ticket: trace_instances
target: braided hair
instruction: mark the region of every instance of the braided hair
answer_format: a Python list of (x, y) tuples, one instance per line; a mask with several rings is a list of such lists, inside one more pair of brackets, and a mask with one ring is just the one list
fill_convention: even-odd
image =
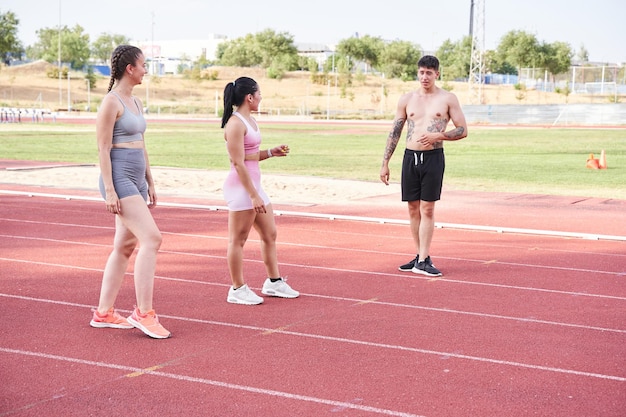
[(247, 95), (250, 94), (254, 95), (259, 89), (257, 82), (253, 79), (248, 77), (241, 77), (227, 84), (224, 90), (224, 109), (221, 126), (223, 129), (233, 112), (233, 106), (239, 107), (244, 101)]
[(111, 76), (109, 86), (107, 92), (110, 92), (116, 80), (120, 80), (125, 72), (126, 67), (128, 64), (135, 65), (139, 57), (143, 55), (142, 51), (137, 47), (129, 45), (120, 45), (112, 52), (111, 63)]

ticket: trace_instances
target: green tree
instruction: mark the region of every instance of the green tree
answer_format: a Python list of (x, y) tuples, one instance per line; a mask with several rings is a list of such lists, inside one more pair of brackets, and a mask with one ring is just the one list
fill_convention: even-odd
[(91, 56), (97, 60), (104, 63), (108, 63), (114, 50), (118, 45), (127, 44), (130, 42), (130, 38), (119, 34), (102, 33), (92, 44), (91, 51)]
[(216, 48), (215, 55), (215, 59), (217, 64), (223, 64), (222, 59), (227, 49), (230, 45), (230, 41), (224, 41), (226, 42), (222, 42), (218, 43)]
[(237, 38), (219, 45), (217, 51), (218, 62), (222, 65), (245, 67), (259, 66), (266, 69), (272, 66), (272, 73), (276, 79), (276, 74), (284, 71), (291, 71), (298, 68), (298, 58), (297, 49), (293, 42), (293, 37), (287, 33), (277, 33), (269, 28), (256, 34), (248, 34), (244, 37)]
[(222, 52), (218, 59), (222, 65), (232, 66), (247, 67), (255, 66), (260, 64), (260, 57), (255, 53), (254, 49), (250, 46), (254, 41), (253, 35), (248, 34), (244, 37), (237, 38), (222, 44), (224, 48), (217, 48)]
[(67, 26), (62, 27), (60, 32), (58, 28), (44, 28), (37, 31), (39, 40), (31, 51), (35, 51), (40, 55), (34, 58), (40, 58), (52, 63), (58, 61), (59, 45), (59, 31), (61, 39), (61, 62), (69, 62), (73, 69), (80, 69), (84, 67), (90, 57), (89, 40), (89, 35), (83, 33), (84, 29), (80, 25), (76, 25), (71, 31)]
[(450, 40), (446, 40), (437, 51), (437, 56), (440, 61), (442, 78), (445, 81), (449, 81), (462, 78), (465, 79), (469, 76), (471, 57), (472, 38), (469, 36), (465, 36), (461, 41), (453, 42)]
[(517, 71), (516, 67), (507, 61), (499, 54), (493, 50), (489, 50), (485, 52), (484, 59), (485, 69), (485, 73), (510, 74), (517, 75), (518, 71)]
[(579, 61), (584, 62), (588, 62), (589, 60), (589, 53), (588, 51), (583, 44), (581, 44), (578, 52), (576, 55), (576, 57)]
[(17, 31), (19, 23), (19, 20), (13, 12), (9, 11), (4, 13), (0, 12), (0, 58), (7, 63), (10, 55), (18, 56), (24, 51), (21, 43), (17, 37)]
[(540, 47), (535, 35), (522, 31), (518, 31), (514, 30), (509, 32), (503, 36), (497, 48), (497, 52), (502, 62), (506, 61), (515, 66), (518, 70), (524, 67), (535, 67), (540, 60), (539, 53)]
[(359, 38), (353, 37), (342, 40), (337, 44), (337, 52), (341, 55), (348, 57), (350, 57), (352, 62), (357, 61), (361, 61), (365, 62), (372, 68), (378, 69), (380, 62), (382, 52), (384, 48), (384, 41), (380, 38), (367, 35)]
[(542, 61), (540, 64), (541, 67), (545, 67), (552, 76), (553, 80), (556, 75), (567, 72), (569, 70), (574, 52), (568, 43), (558, 41), (551, 44), (546, 43), (542, 43), (540, 47), (540, 54)]
[(406, 41), (392, 41), (386, 45), (382, 51), (380, 62), (381, 69), (388, 78), (400, 78), (404, 80), (415, 80), (417, 73), (417, 64), (422, 53), (419, 45)]
[[(92, 89), (96, 88), (97, 77), (94, 72), (93, 68), (89, 67), (85, 76), (85, 78), (89, 84), (89, 88)], [(54, 77), (57, 78), (59, 77)]]
[[(285, 73), (293, 69), (294, 67), (294, 56), (287, 54), (282, 54), (275, 57), (267, 68), (267, 73), (268, 77), (275, 79), (282, 79)], [(296, 67), (297, 65), (297, 59), (296, 61)]]
[(293, 41), (293, 36), (286, 32), (278, 33), (271, 29), (267, 29), (254, 35), (254, 44), (255, 54), (261, 58), (260, 64), (262, 68), (269, 68), (272, 64), (274, 60), (279, 59), (283, 67), (289, 71), (297, 69), (297, 60), (298, 52)]
[(311, 57), (301, 56), (299, 55), (297, 59), (298, 63), (298, 67), (301, 71), (305, 71), (316, 72), (319, 70), (318, 65), (318, 63), (316, 59)]
[(440, 66), (446, 69), (442, 74), (442, 79), (445, 81), (453, 79), (453, 75), (452, 71), (447, 68), (451, 68), (455, 60), (456, 50), (456, 43), (452, 42), (450, 39), (446, 39), (441, 45), (436, 52), (436, 55), (440, 62)]
[(261, 57), (257, 55), (255, 50), (251, 45), (255, 42), (253, 35), (249, 34), (244, 37), (237, 38), (230, 41), (224, 42), (218, 46), (217, 55), (218, 60), (221, 65), (229, 66), (250, 67), (260, 65)]

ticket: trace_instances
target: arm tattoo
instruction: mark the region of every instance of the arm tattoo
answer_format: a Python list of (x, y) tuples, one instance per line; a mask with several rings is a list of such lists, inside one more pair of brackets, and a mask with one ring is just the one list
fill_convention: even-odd
[(445, 133), (444, 134), (445, 137), (449, 139), (456, 139), (462, 136), (465, 130), (464, 126), (460, 126), (458, 127)]
[(397, 119), (394, 123), (392, 130), (389, 135), (387, 141), (387, 146), (386, 146), (383, 159), (385, 160), (389, 160), (394, 152), (401, 135), (402, 130), (406, 119)]

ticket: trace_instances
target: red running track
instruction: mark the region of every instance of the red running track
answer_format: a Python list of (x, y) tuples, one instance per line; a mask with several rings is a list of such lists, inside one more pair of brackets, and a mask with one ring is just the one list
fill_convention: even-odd
[[(103, 266), (113, 238), (113, 220), (99, 201), (0, 194), (0, 316), (2, 320), (0, 346), (0, 416), (152, 416), (156, 415), (283, 416), (623, 416), (626, 405), (626, 249), (622, 202), (587, 202), (588, 211), (565, 199), (545, 200), (531, 196), (467, 195), (451, 192), (441, 203), (438, 220), (453, 223), (608, 234), (618, 239), (596, 239), (452, 228), (436, 229), (432, 251), (435, 264), (446, 274), (437, 280), (397, 271), (397, 266), (415, 255), (406, 224), (309, 217), (297, 211), (403, 219), (406, 210), (399, 202), (364, 201), (363, 206), (327, 207), (278, 207), (280, 270), (303, 295), (295, 301), (269, 298), (260, 306), (229, 305), (225, 300), (229, 281), (225, 258), (227, 214), (224, 210), (163, 206), (153, 212), (165, 237), (158, 260), (155, 305), (164, 325), (174, 333), (170, 340), (152, 340), (137, 330), (92, 329), (88, 324), (98, 294)], [(246, 247), (245, 266), (249, 285), (258, 290), (264, 278), (257, 235), (253, 232)], [(129, 314), (135, 299), (130, 273), (118, 299), (117, 308)], [(594, 215), (603, 220), (588, 228), (581, 220)]]

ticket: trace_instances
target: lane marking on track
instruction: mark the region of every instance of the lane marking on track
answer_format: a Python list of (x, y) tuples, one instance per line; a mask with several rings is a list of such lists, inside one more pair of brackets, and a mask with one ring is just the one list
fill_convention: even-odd
[[(533, 287), (525, 287), (512, 285), (456, 279), (452, 279), (443, 277), (439, 277), (433, 282), (438, 282), (480, 286), (555, 294), (570, 295), (578, 297), (586, 297), (619, 300), (626, 300), (626, 297), (616, 296), (605, 294), (596, 294), (583, 292), (567, 291)], [(307, 269), (316, 269), (326, 271), (339, 272), (345, 274), (353, 274), (370, 275), (378, 277), (393, 277), (407, 279), (407, 273), (391, 273), (379, 271), (371, 271), (357, 270), (311, 265), (307, 265)], [(602, 274), (619, 277), (623, 275), (623, 272), (615, 272), (567, 268), (553, 267), (542, 265), (535, 265), (504, 262), (500, 262), (501, 265), (515, 266), (533, 268), (562, 270), (576, 272)], [(0, 257), (0, 261), (5, 261), (21, 263), (29, 263), (35, 265), (53, 266), (62, 268), (75, 269), (82, 269), (98, 271), (103, 271), (99, 268), (88, 268), (72, 265), (20, 259), (12, 258)], [(225, 256), (193, 253), (188, 253), (176, 251), (160, 250), (160, 253), (176, 254), (211, 259), (226, 259)], [(155, 278), (165, 280), (187, 282), (198, 282), (208, 284), (203, 281), (187, 280), (187, 279), (155, 275)], [(286, 262), (279, 262), (280, 267), (287, 267), (302, 268), (301, 264), (290, 263)], [(432, 278), (413, 274), (409, 279), (432, 281)], [(256, 259), (244, 259), (244, 261), (252, 263), (262, 263), (262, 260)], [(482, 262), (473, 260), (463, 260), (469, 262)]]
[[(533, 229), (493, 226), (474, 225), (450, 223), (442, 223), (436, 222), (435, 227), (440, 229), (445, 228), (467, 230), (475, 230), (499, 233), (505, 233), (539, 235), (567, 237), (578, 238), (590, 240), (607, 240), (626, 241), (626, 236), (610, 235), (576, 232), (569, 232), (554, 230)], [(342, 220), (372, 222), (382, 224), (394, 224), (409, 225), (409, 220), (401, 220), (389, 218), (382, 218), (362, 216), (332, 214), (281, 210), (273, 210), (276, 216), (286, 215), (299, 217), (318, 218), (330, 220)], [(102, 202), (101, 198), (49, 193), (39, 193), (9, 190), (4, 190), (0, 189), (0, 194), (18, 195), (32, 197), (58, 198), (68, 200), (78, 200)], [(163, 202), (159, 202), (159, 206), (164, 207), (189, 208), (202, 209), (214, 211), (228, 211), (227, 206)]]
[(261, 333), (261, 335), (265, 336), (270, 335), (277, 333), (279, 333), (288, 329), (290, 327), (288, 326), (282, 326), (275, 328), (266, 330)]
[[(626, 382), (626, 377), (560, 368), (541, 365), (528, 364), (519, 362), (460, 354), (452, 352), (444, 352), (405, 346), (330, 336), (283, 330), (279, 328), (270, 329), (257, 326), (215, 321), (177, 316), (173, 315), (159, 314), (159, 317), (186, 322), (235, 328), (254, 331), (259, 333), (280, 334), (291, 336), (356, 345), (378, 348), (412, 352), (427, 355), (432, 355), (443, 358), (452, 358), (521, 368), (602, 379), (622, 382)], [(34, 299), (30, 297), (16, 296), (10, 298), (27, 299), (33, 301), (40, 301), (54, 304), (58, 304), (83, 308), (92, 308), (92, 306), (67, 302), (56, 302), (52, 300), (48, 300)], [(130, 313), (130, 311), (120, 309), (119, 312), (126, 312)], [(0, 296), (7, 296), (4, 294), (0, 294)]]
[(398, 411), (347, 402), (333, 400), (310, 396), (244, 385), (230, 383), (226, 382), (155, 370), (148, 368), (144, 369), (130, 366), (82, 359), (58, 355), (0, 347), (0, 352), (33, 357), (89, 366), (100, 368), (104, 368), (124, 371), (129, 373), (129, 375), (137, 374), (153, 376), (181, 381), (214, 386), (220, 388), (247, 392), (292, 400), (314, 403), (329, 406), (340, 409), (349, 409), (383, 415), (401, 417), (425, 417), (419, 415)]
[(353, 304), (353, 305), (357, 305), (357, 306), (369, 304), (376, 303), (377, 300), (378, 302), (378, 298), (376, 297), (373, 298), (365, 300), (360, 300)]
[[(500, 249), (539, 250), (546, 252), (563, 253), (572, 253), (586, 255), (593, 255), (596, 253), (587, 251), (559, 249), (554, 247), (544, 248), (535, 247), (530, 249), (525, 245), (509, 245), (496, 244), (484, 241), (479, 243), (469, 241), (457, 242), (454, 244), (474, 246), (479, 245), (483, 247), (491, 247)], [(386, 255), (400, 255), (396, 252), (348, 247), (298, 243), (285, 241), (279, 242), (279, 245), (286, 247), (299, 247), (363, 253), (368, 253)], [(72, 223), (65, 223), (7, 218), (0, 218), (1, 221), (30, 224), (38, 224), (44, 226), (58, 226), (66, 228), (94, 228), (106, 230), (114, 230), (114, 226), (95, 226), (90, 224)], [(160, 230), (163, 235), (182, 237), (188, 237), (211, 240), (227, 240), (228, 236), (222, 236), (206, 234), (173, 232), (166, 230)], [(600, 273), (604, 273), (606, 271), (586, 270), (560, 267), (556, 266), (544, 265), (543, 267), (548, 268)], [(364, 237), (372, 237), (371, 233), (361, 233), (337, 231), (332, 231), (336, 234), (346, 234), (358, 236), (358, 240)], [(478, 259), (468, 259), (439, 256), (440, 259), (444, 259), (456, 261), (459, 260), (481, 263), (486, 261)], [(525, 265), (530, 267), (536, 265), (500, 262), (495, 263), (506, 265)], [(602, 253), (604, 255), (623, 257), (621, 253), (617, 254), (613, 253), (610, 254)], [(260, 243), (260, 240), (251, 238), (248, 242)], [(9, 237), (21, 238), (21, 236), (3, 235)], [(185, 254), (185, 252), (176, 252), (172, 251), (171, 253), (176, 253)], [(24, 237), (22, 238), (38, 239), (34, 237)], [(72, 241), (62, 240), (58, 240), (70, 243)], [(409, 256), (413, 254), (401, 254)], [(547, 237), (559, 238), (553, 236)]]
[(132, 372), (130, 373), (125, 375), (125, 377), (130, 378), (132, 378), (148, 374), (153, 371), (164, 368), (164, 366), (162, 365), (158, 365), (150, 367), (146, 368), (141, 369), (143, 370)]
[[(444, 259), (456, 261), (460, 260), (482, 264), (494, 264), (556, 270), (565, 271), (585, 272), (599, 274), (615, 274), (616, 272), (548, 265), (542, 265), (523, 263), (509, 262), (494, 260), (468, 259), (440, 256), (441, 259)], [(280, 246), (289, 247), (324, 249), (336, 251), (346, 251), (364, 253), (398, 255), (394, 252), (391, 252), (367, 249), (349, 248), (325, 245), (318, 245), (288, 242), (279, 242)], [(29, 220), (21, 220), (0, 218), (0, 221), (20, 222), (33, 224), (50, 225), (65, 227), (88, 228), (93, 228), (109, 230), (114, 230), (114, 227), (52, 222)], [(166, 235), (215, 240), (228, 240), (227, 236), (218, 236), (197, 234), (170, 232), (163, 229), (162, 234)], [(7, 238), (30, 239), (36, 240), (40, 239), (45, 240), (46, 238), (29, 237), (10, 235), (0, 235)], [(195, 254), (185, 252), (161, 250), (163, 252), (194, 256)], [(85, 243), (66, 240), (56, 240), (54, 241), (80, 244)], [(259, 239), (249, 239), (248, 242), (255, 243), (260, 243)], [(311, 268), (325, 268), (323, 267), (311, 266)], [(565, 251), (569, 252), (580, 253), (575, 251)], [(289, 264), (285, 263), (285, 265), (295, 265)]]
[[(490, 261), (499, 265), (511, 266), (534, 269), (538, 268), (543, 270), (548, 269), (558, 271), (567, 271), (600, 274), (622, 276), (623, 271), (604, 271), (589, 269), (565, 267), (548, 265), (540, 265), (515, 262)], [(536, 291), (559, 292), (559, 290), (552, 290), (529, 287), (512, 286), (503, 284), (487, 283), (475, 281), (449, 279), (444, 277), (440, 277), (439, 281), (443, 282), (460, 283), (470, 285), (479, 285)], [(355, 273), (369, 275), (397, 277), (407, 278), (407, 274), (357, 270), (327, 267), (314, 265), (308, 265), (307, 268), (312, 269), (317, 269), (347, 273)], [(110, 244), (104, 245), (93, 243), (86, 243), (82, 241), (61, 240), (55, 239), (8, 235), (0, 235), (0, 237), (39, 241), (45, 241), (81, 245), (110, 246)], [(289, 246), (311, 248), (322, 248), (332, 250), (344, 250), (380, 254), (387, 254), (388, 252), (354, 249), (336, 248), (329, 246), (297, 244), (298, 243), (281, 243), (281, 246)], [(166, 253), (178, 255), (213, 258), (219, 258), (214, 255), (209, 255), (162, 249), (158, 253)], [(468, 259), (445, 257), (441, 257), (451, 260), (477, 263), (483, 265), (485, 261), (477, 259)], [(579, 296), (585, 296), (613, 298), (612, 296), (595, 294), (564, 292), (563, 293)], [(227, 237), (204, 236), (197, 236), (203, 238), (223, 240), (227, 240)], [(298, 267), (302, 267), (302, 264), (297, 264), (285, 262), (281, 262), (280, 265)], [(414, 279), (430, 279), (417, 275), (410, 275)], [(260, 263), (263, 261), (256, 259), (246, 259), (246, 261)], [(260, 243), (260, 240), (249, 239), (248, 242)]]
[[(379, 305), (446, 313), (498, 319), (565, 327), (577, 328), (588, 330), (595, 330), (605, 332), (626, 333), (626, 330), (620, 329), (616, 329), (545, 320), (530, 318), (509, 316), (476, 312), (466, 311), (446, 308), (428, 307), (410, 304), (406, 304), (378, 301), (371, 301), (367, 304), (374, 304)], [(103, 268), (91, 268), (68, 265), (12, 259), (0, 257), (0, 261), (7, 261), (52, 267), (89, 271), (103, 273)], [(172, 277), (167, 277), (156, 275), (155, 278), (166, 281), (198, 284), (207, 286), (228, 287), (228, 284)], [(536, 290), (543, 292), (548, 292), (560, 294), (591, 297), (598, 298), (607, 298), (622, 301), (626, 301), (626, 297), (622, 297), (598, 295), (593, 295), (585, 293), (576, 293), (551, 290)], [(322, 294), (303, 293), (301, 294), (310, 297), (343, 301), (354, 303), (362, 303), (363, 299), (355, 299), (344, 297), (322, 295)], [(19, 298), (19, 296), (0, 293), (0, 296), (13, 297)], [(510, 286), (498, 285), (507, 289), (512, 287)], [(126, 275), (132, 276), (132, 273), (126, 271)], [(37, 301), (43, 299), (31, 298)], [(527, 290), (529, 288), (520, 288)]]

